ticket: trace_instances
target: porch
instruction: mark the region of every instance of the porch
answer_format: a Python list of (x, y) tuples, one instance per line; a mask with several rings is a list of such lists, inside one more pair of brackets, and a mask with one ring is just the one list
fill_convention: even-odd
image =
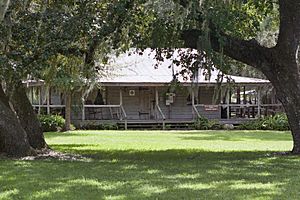
[[(142, 128), (155, 127), (163, 129), (171, 127), (188, 128), (197, 118), (204, 117), (218, 121), (222, 124), (240, 124), (250, 120), (256, 119), (262, 116), (267, 116), (283, 111), (281, 104), (273, 103), (266, 104), (262, 97), (261, 93), (264, 92), (260, 87), (256, 87), (255, 93), (248, 94), (246, 93), (254, 88), (249, 86), (243, 87), (245, 91), (241, 91), (241, 87), (237, 88), (232, 88), (226, 92), (225, 96), (222, 97), (224, 101), (217, 104), (212, 104), (213, 88), (206, 88), (190, 89), (190, 86), (185, 86), (180, 92), (175, 91), (171, 96), (167, 86), (150, 86), (146, 87), (128, 86), (105, 86), (101, 90), (96, 90), (80, 104), (74, 105), (72, 111), (72, 123), (78, 126), (82, 126), (88, 124), (117, 124), (126, 129), (134, 127)], [(65, 105), (63, 104), (63, 99), (57, 100), (57, 97), (61, 97), (61, 94), (55, 96), (49, 89), (49, 93), (44, 101), (40, 96), (39, 104), (33, 104), (38, 113), (54, 114), (53, 113), (64, 115)], [(52, 104), (55, 102), (62, 102), (61, 104)]]

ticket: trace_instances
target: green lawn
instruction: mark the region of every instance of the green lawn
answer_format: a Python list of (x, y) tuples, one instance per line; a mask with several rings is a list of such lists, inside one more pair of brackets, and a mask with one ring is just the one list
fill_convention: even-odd
[(300, 195), (300, 157), (292, 156), (272, 156), (272, 152), (291, 150), (291, 137), (288, 132), (234, 131), (165, 131), (76, 131), (68, 133), (50, 133), (46, 134), (47, 141), (52, 148), (59, 151), (76, 153), (88, 155), (88, 159), (77, 161), (44, 160), (30, 161), (0, 160), (0, 199), (151, 199), (280, 199), (298, 199)]

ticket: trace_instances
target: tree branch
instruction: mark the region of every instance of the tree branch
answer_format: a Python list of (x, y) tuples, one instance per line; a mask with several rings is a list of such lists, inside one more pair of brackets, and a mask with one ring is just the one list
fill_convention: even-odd
[[(249, 40), (244, 40), (233, 37), (224, 33), (221, 33), (221, 37), (217, 37), (213, 32), (210, 37), (210, 41), (212, 49), (217, 52), (221, 52), (230, 57), (236, 60), (244, 63), (254, 67), (264, 72), (266, 71), (270, 71), (268, 64), (272, 53), (271, 49), (261, 46), (255, 39)], [(187, 30), (183, 32), (182, 37), (185, 42), (185, 47), (190, 48), (199, 49), (199, 38), (201, 35), (201, 31), (194, 29), (192, 30)]]
[(85, 64), (90, 65), (94, 65), (94, 62), (96, 50), (100, 42), (101, 41), (97, 38), (99, 37), (94, 37), (89, 45), (87, 50), (85, 54)]
[(2, 22), (2, 19), (3, 21), (5, 15), (10, 3), (10, 0), (0, 0), (0, 22)]

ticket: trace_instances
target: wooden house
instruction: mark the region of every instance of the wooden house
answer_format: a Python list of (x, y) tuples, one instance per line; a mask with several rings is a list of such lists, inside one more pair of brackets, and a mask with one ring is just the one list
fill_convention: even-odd
[[(272, 107), (275, 113), (281, 105), (274, 101), (272, 104), (264, 105), (262, 101), (265, 92), (270, 86), (269, 81), (260, 79), (236, 76), (231, 76), (225, 75), (235, 84), (228, 84), (226, 78), (223, 84), (217, 81), (219, 74), (217, 70), (212, 71), (210, 76), (206, 74), (201, 70), (195, 76), (190, 76), (190, 74), (178, 75), (175, 83), (174, 74), (180, 73), (180, 66), (176, 66), (172, 64), (172, 59), (166, 59), (156, 67), (157, 62), (154, 58), (154, 53), (146, 49), (143, 55), (135, 54), (124, 54), (112, 59), (110, 63), (105, 69), (109, 71), (108, 76), (100, 77), (98, 80), (100, 87), (96, 87), (83, 99), (81, 98), (83, 91), (78, 93), (74, 100), (74, 104), (72, 116), (72, 122), (77, 125), (81, 125), (89, 123), (106, 123), (111, 122), (122, 123), (126, 129), (128, 124), (141, 124), (154, 123), (161, 124), (163, 128), (167, 123), (185, 123), (192, 122), (199, 117), (204, 117), (220, 121), (222, 123), (238, 123), (246, 119), (255, 118), (264, 114), (265, 107)], [(64, 103), (63, 93), (55, 88), (46, 89), (43, 82), (33, 82), (28, 84), (28, 95), (34, 106), (38, 112), (49, 113), (56, 111), (63, 113)]]

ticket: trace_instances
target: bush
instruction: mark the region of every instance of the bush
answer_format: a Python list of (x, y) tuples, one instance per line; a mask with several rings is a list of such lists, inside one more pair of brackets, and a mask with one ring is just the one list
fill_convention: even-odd
[(93, 123), (89, 123), (87, 124), (86, 124), (80, 127), (80, 129), (87, 130), (118, 130), (119, 128), (117, 124), (112, 123), (100, 124)]
[(270, 116), (262, 118), (242, 124), (237, 128), (244, 130), (274, 130), (283, 131), (290, 130), (287, 117), (286, 114), (282, 113), (271, 116)]
[(201, 117), (197, 119), (194, 124), (194, 128), (197, 130), (218, 130), (222, 129), (222, 127), (218, 122), (214, 120), (210, 120), (204, 117)]
[[(43, 131), (45, 132), (58, 131), (62, 131), (65, 125), (65, 120), (62, 116), (56, 115), (39, 115), (38, 118), (41, 124), (42, 128)], [(71, 126), (71, 130), (74, 130), (75, 128), (72, 124)]]

